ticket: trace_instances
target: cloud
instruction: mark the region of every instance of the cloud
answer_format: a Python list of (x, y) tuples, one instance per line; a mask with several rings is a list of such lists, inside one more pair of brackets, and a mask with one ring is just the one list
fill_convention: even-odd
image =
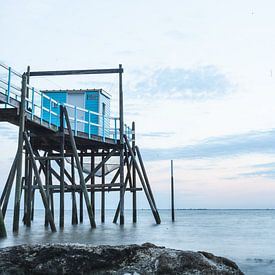
[(145, 76), (145, 74), (141, 80), (137, 82), (133, 88), (133, 92), (140, 97), (183, 99), (202, 99), (215, 98), (224, 95), (233, 90), (233, 85), (225, 75), (214, 66), (208, 66), (203, 66), (192, 69), (176, 68), (164, 68), (153, 71), (152, 73)]
[(240, 177), (261, 177), (270, 178), (274, 179), (275, 177), (275, 169), (271, 169), (269, 170), (261, 170), (249, 172), (241, 173), (237, 175)]
[(267, 131), (249, 132), (245, 134), (225, 136), (221, 137), (215, 137), (204, 140), (195, 144), (182, 147), (178, 147), (161, 149), (143, 149), (142, 152), (145, 159), (153, 161), (156, 160), (181, 159), (196, 159), (211, 158), (226, 157), (237, 156), (242, 154), (259, 153), (271, 154), (275, 154), (275, 129), (271, 129), (273, 130)]
[(145, 137), (160, 138), (166, 138), (170, 137), (176, 133), (172, 132), (148, 132), (146, 133), (140, 134), (140, 136)]

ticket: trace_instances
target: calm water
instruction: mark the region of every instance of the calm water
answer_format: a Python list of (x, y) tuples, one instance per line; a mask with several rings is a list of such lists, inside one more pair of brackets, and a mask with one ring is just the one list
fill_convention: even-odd
[(131, 211), (125, 211), (126, 223), (123, 227), (112, 223), (113, 210), (107, 210), (105, 224), (97, 223), (97, 229), (91, 230), (86, 216), (84, 219), (84, 223), (80, 225), (74, 226), (70, 225), (70, 211), (66, 211), (65, 222), (65, 229), (52, 234), (49, 229), (45, 229), (43, 225), (44, 219), (44, 212), (38, 209), (35, 214), (35, 220), (30, 230), (21, 225), (19, 236), (13, 236), (11, 232), (12, 222), (12, 211), (7, 212), (6, 222), (9, 235), (7, 239), (0, 241), (0, 246), (3, 247), (26, 243), (61, 243), (63, 242), (84, 243), (96, 245), (103, 244), (108, 244), (112, 245), (151, 242), (155, 244), (172, 248), (197, 251), (203, 250), (211, 252), (217, 255), (227, 257), (235, 261), (246, 274), (275, 274), (275, 210), (180, 210), (176, 211), (176, 220), (173, 224), (170, 220), (170, 212), (167, 210), (160, 210), (162, 221), (162, 225), (155, 225), (150, 210), (139, 210), (138, 215), (138, 223), (135, 225), (131, 223)]

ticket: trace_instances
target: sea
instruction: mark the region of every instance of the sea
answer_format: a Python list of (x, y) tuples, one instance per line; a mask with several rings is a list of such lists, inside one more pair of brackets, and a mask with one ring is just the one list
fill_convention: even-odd
[[(86, 213), (84, 216), (84, 223), (76, 225), (71, 225), (71, 211), (65, 211), (65, 226), (63, 230), (58, 229), (56, 233), (52, 233), (50, 228), (44, 227), (44, 210), (35, 210), (35, 217), (31, 228), (26, 228), (21, 222), (18, 235), (13, 235), (12, 230), (12, 220), (13, 212), (8, 209), (5, 221), (7, 229), (8, 238), (0, 240), (0, 247), (4, 247), (22, 244), (49, 243), (75, 243), (97, 245), (141, 244), (147, 242), (175, 249), (210, 252), (216, 255), (226, 257), (236, 262), (240, 268), (245, 274), (262, 275), (275, 275), (275, 210), (231, 210), (186, 209), (175, 211), (175, 221), (171, 222), (171, 215), (170, 210), (160, 210), (160, 214), (162, 221), (161, 225), (156, 225), (152, 214), (150, 210), (138, 210), (138, 220), (136, 224), (132, 224), (132, 212), (129, 210), (125, 210), (125, 223), (123, 226), (112, 223), (115, 210), (106, 210), (106, 218), (105, 223), (100, 223), (100, 211), (96, 212), (97, 229), (91, 229)], [(55, 216), (57, 228), (58, 226), (58, 212)]]

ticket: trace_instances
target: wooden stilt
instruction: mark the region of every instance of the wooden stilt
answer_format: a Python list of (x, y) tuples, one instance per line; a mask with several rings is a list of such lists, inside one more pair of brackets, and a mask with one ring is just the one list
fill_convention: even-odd
[(25, 141), (26, 147), (30, 156), (31, 161), (33, 170), (36, 178), (37, 184), (38, 184), (42, 199), (42, 201), (47, 212), (48, 219), (49, 221), (52, 232), (55, 232), (56, 230), (56, 229), (52, 214), (48, 205), (47, 198), (47, 197), (43, 188), (43, 186), (35, 160), (33, 151), (27, 135), (25, 131), (23, 136)]
[[(92, 210), (95, 215), (95, 193), (93, 188), (91, 188), (91, 200)], [(94, 171), (95, 167), (95, 159), (94, 152), (92, 149), (91, 154), (91, 172)], [(94, 173), (91, 177), (90, 183), (91, 181), (91, 186), (95, 184), (95, 178)]]
[(27, 188), (29, 177), (28, 172), (29, 174), (29, 163), (28, 154), (26, 151), (25, 156), (25, 169), (24, 184), (25, 188), (24, 189), (24, 210), (23, 221), (24, 225), (26, 225), (27, 213), (27, 202), (28, 198), (27, 191), (28, 193)]
[(64, 107), (60, 106), (60, 132), (59, 130), (60, 138), (60, 157), (61, 155), (60, 164), (60, 210), (59, 225), (61, 229), (64, 228), (64, 165), (65, 167), (64, 158), (64, 146), (65, 142), (64, 129), (64, 117), (63, 108)]
[(86, 204), (88, 214), (90, 222), (92, 228), (96, 228), (96, 224), (94, 218), (94, 214), (92, 210), (88, 195), (84, 177), (83, 175), (83, 171), (82, 171), (80, 162), (74, 138), (71, 127), (68, 115), (66, 108), (63, 109), (65, 118), (66, 121), (69, 134), (70, 142), (71, 144), (74, 157), (78, 171), (80, 180), (80, 184), (82, 188), (82, 192), (84, 193), (84, 197)]
[(4, 238), (7, 237), (6, 229), (5, 227), (4, 218), (2, 213), (2, 209), (0, 207), (0, 238)]
[[(79, 215), (80, 223), (83, 223), (83, 193), (81, 190), (79, 193)], [(80, 161), (82, 172), (83, 170), (83, 156), (80, 157)]]
[(5, 216), (9, 200), (10, 195), (12, 188), (13, 183), (15, 176), (17, 164), (17, 153), (16, 155), (12, 165), (8, 178), (5, 186), (6, 188), (7, 189), (3, 191), (1, 198), (1, 204), (0, 204), (2, 208), (2, 214), (4, 219), (5, 217)]
[[(50, 203), (49, 203), (53, 218), (53, 220), (55, 215), (54, 210), (54, 196), (52, 190), (53, 192), (52, 188), (50, 188), (49, 192), (49, 197)], [(51, 187), (53, 185), (52, 177), (52, 173), (51, 170), (52, 170), (51, 166), (51, 162), (49, 159), (49, 187)]]
[(139, 167), (137, 162), (134, 156), (132, 149), (126, 136), (124, 136), (125, 142), (126, 145), (130, 155), (131, 156), (133, 160), (133, 164), (135, 167), (141, 183), (146, 196), (148, 201), (153, 215), (155, 219), (157, 224), (160, 224), (161, 222), (160, 217), (154, 203), (153, 203), (152, 199), (148, 190), (142, 174)]
[[(72, 193), (72, 222), (73, 226), (74, 224), (78, 224), (77, 208), (76, 197), (75, 190), (73, 190)], [(75, 174), (74, 163), (74, 159), (75, 158), (71, 157), (71, 173), (72, 181), (72, 185), (75, 186)]]
[[(46, 193), (47, 202), (50, 208), (49, 193), (49, 181), (50, 171), (49, 166), (49, 162), (48, 158), (45, 162), (45, 171), (46, 169), (45, 178), (45, 182), (46, 188), (45, 195)], [(47, 212), (46, 208), (45, 210), (45, 221), (44, 223), (45, 227), (48, 227), (49, 223)]]
[[(133, 214), (132, 219), (133, 219), (133, 223), (136, 223), (137, 221), (137, 194), (135, 189), (136, 187), (136, 170), (134, 165), (133, 164), (132, 171), (133, 189), (132, 195), (133, 197), (132, 206), (133, 210)], [(135, 147), (135, 122), (132, 122), (132, 148), (134, 156), (134, 157), (136, 156)]]
[(120, 172), (120, 220), (120, 224), (123, 225), (124, 223), (124, 142), (123, 138), (124, 130), (124, 126), (123, 107), (123, 99), (122, 80), (122, 66), (120, 63), (119, 67), (120, 71), (119, 76), (119, 109), (120, 129), (120, 168), (119, 166)]
[(20, 106), (19, 127), (18, 143), (17, 156), (18, 156), (17, 163), (17, 167), (15, 193), (14, 206), (13, 227), (13, 232), (18, 234), (19, 228), (20, 209), (21, 191), (22, 168), (23, 150), (23, 145), (24, 141), (23, 137), (23, 133), (25, 130), (25, 104), (27, 77), (25, 73), (22, 76), (22, 80), (21, 99)]
[[(31, 221), (35, 220), (34, 219), (34, 215), (35, 201), (35, 190), (37, 189), (33, 188), (32, 187), (31, 196)], [(40, 176), (43, 167), (43, 163), (41, 161), (40, 163), (39, 169), (38, 172)], [(33, 182), (33, 183), (34, 188), (37, 184), (37, 181), (34, 175)], [(46, 157), (47, 152), (44, 152), (43, 158), (44, 157)], [(37, 155), (39, 155), (38, 152)]]
[(1, 207), (4, 201), (4, 199), (8, 191), (10, 185), (11, 179), (13, 182), (15, 174), (16, 169), (15, 171), (16, 165), (17, 155), (16, 155), (13, 161), (12, 166), (9, 173), (7, 180), (2, 193), (1, 196), (0, 201), (0, 205)]
[(171, 160), (171, 217), (173, 222), (175, 221), (175, 217), (174, 202), (174, 183), (173, 168), (173, 160)]
[[(101, 222), (104, 223), (105, 221), (105, 189), (106, 188), (102, 187), (101, 198)], [(105, 183), (105, 165), (103, 165), (102, 168), (102, 173), (101, 182), (103, 186)], [(104, 158), (104, 157), (103, 155), (102, 158), (102, 162)]]
[[(131, 165), (128, 166), (127, 164), (127, 173), (124, 185), (124, 195), (127, 188), (127, 186), (128, 180), (130, 183), (131, 179), (131, 167), (132, 163), (131, 161)], [(113, 223), (117, 223), (117, 220), (119, 216), (120, 208), (120, 201), (119, 201), (115, 214), (113, 221)], [(128, 157), (129, 156), (125, 157), (128, 158)]]

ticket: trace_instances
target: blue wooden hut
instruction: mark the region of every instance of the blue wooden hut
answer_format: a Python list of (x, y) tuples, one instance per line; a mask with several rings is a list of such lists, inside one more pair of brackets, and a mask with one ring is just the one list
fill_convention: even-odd
[[(42, 116), (44, 120), (49, 121), (53, 124), (59, 126), (59, 117), (53, 113), (59, 114), (59, 107), (57, 103), (64, 104), (68, 104), (67, 109), (72, 122), (72, 128), (75, 130), (84, 132), (99, 136), (110, 137), (110, 95), (102, 89), (88, 89), (86, 90), (49, 90), (41, 91), (48, 97), (43, 97), (42, 102), (43, 109)], [(77, 122), (74, 122), (74, 117), (77, 117)], [(55, 101), (51, 101), (52, 98)]]

